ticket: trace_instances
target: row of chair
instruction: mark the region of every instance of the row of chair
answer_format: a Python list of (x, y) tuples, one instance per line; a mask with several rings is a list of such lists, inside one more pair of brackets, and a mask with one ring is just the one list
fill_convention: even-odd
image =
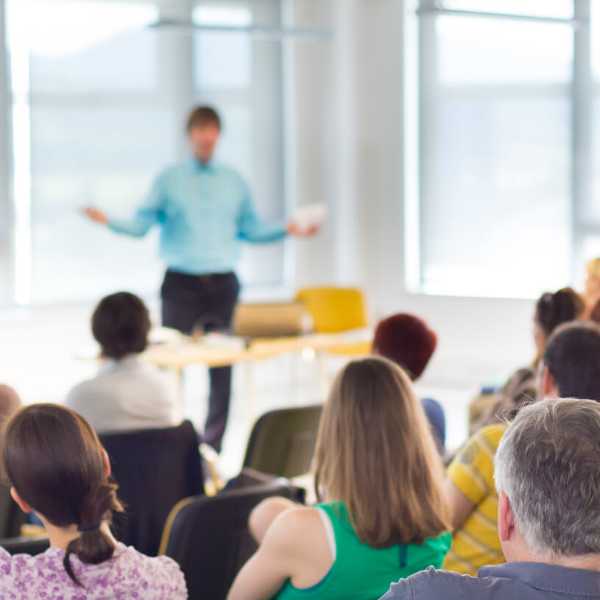
[[(240, 569), (256, 550), (257, 546), (247, 527), (249, 516), (253, 508), (264, 499), (274, 496), (282, 496), (301, 503), (304, 499), (303, 490), (293, 486), (286, 480), (281, 478), (242, 489), (224, 491), (215, 496), (198, 496), (181, 500), (172, 510), (164, 530), (161, 554), (171, 557), (179, 564), (185, 577), (190, 600), (226, 600), (227, 593)], [(13, 554), (24, 553), (34, 555), (44, 552), (50, 546), (47, 536), (34, 537), (22, 537), (0, 540), (0, 545)]]
[[(119, 495), (126, 505), (126, 512), (115, 517), (115, 532), (119, 539), (148, 555), (157, 555), (164, 525), (171, 510), (182, 499), (204, 495), (204, 481), (197, 432), (188, 420), (173, 428), (104, 435), (99, 437), (109, 455), (114, 478), (119, 485)], [(243, 469), (249, 469), (276, 477), (292, 478), (307, 473), (310, 469), (321, 411), (321, 405), (270, 411), (256, 422), (251, 434), (244, 459)]]
[[(322, 407), (311, 406), (277, 410), (265, 414), (256, 422), (249, 439), (241, 474), (229, 483), (226, 489), (211, 497), (204, 494), (204, 481), (197, 433), (189, 420), (173, 428), (104, 435), (99, 436), (110, 457), (113, 475), (119, 486), (119, 496), (124, 501), (126, 513), (115, 515), (113, 530), (117, 539), (148, 555), (167, 554), (179, 563), (186, 577), (190, 599), (199, 598), (224, 599), (238, 571), (257, 548), (247, 526), (250, 511), (262, 500), (271, 496), (282, 496), (304, 503), (304, 490), (290, 484), (289, 479), (305, 474), (310, 470)], [(23, 538), (0, 539), (0, 544), (12, 553), (37, 554), (48, 549), (47, 537)]]

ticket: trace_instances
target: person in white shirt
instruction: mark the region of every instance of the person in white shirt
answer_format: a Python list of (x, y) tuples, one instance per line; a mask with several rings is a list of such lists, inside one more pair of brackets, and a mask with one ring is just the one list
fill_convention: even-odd
[(65, 404), (88, 420), (99, 434), (146, 429), (163, 428), (177, 425), (175, 418), (175, 394), (165, 377), (157, 368), (142, 361), (139, 355), (146, 349), (151, 325), (148, 310), (141, 299), (127, 292), (121, 292), (106, 297), (99, 303), (92, 317), (92, 332), (101, 349), (102, 363), (98, 375), (75, 386), (68, 395)]

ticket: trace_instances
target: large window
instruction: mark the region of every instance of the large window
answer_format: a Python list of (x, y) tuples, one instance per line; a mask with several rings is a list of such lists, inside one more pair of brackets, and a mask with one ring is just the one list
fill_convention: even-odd
[[(89, 203), (118, 216), (130, 214), (146, 195), (155, 176), (165, 167), (187, 155), (183, 126), (187, 112), (195, 103), (210, 103), (221, 111), (225, 127), (218, 157), (239, 169), (250, 182), (259, 212), (267, 218), (283, 218), (285, 213), (282, 42), (257, 40), (245, 29), (253, 25), (281, 27), (281, 4), (279, 0), (198, 1), (174, 0), (170, 2), (118, 0), (5, 0), (9, 49), (12, 138), (12, 206), (0, 206), (11, 217), (10, 244), (0, 246), (0, 274), (11, 283), (0, 302), (33, 305), (89, 301), (117, 289), (128, 289), (143, 294), (156, 294), (164, 266), (159, 262), (156, 230), (142, 241), (114, 234), (85, 220), (79, 212)], [(286, 279), (284, 254), (291, 249), (282, 243), (256, 248), (245, 247), (240, 273), (248, 286), (282, 286)]]
[(595, 165), (590, 131), (595, 143), (600, 143), (600, 127), (593, 115), (597, 104), (590, 63), (599, 68), (598, 50), (590, 42), (594, 29), (600, 35), (599, 16), (589, 22), (590, 0), (423, 0), (410, 6), (409, 22), (415, 24), (414, 51), (407, 47), (409, 90), (418, 95), (418, 102), (408, 102), (407, 122), (408, 140), (407, 256), (410, 288), (427, 293), (527, 297), (558, 288), (580, 277), (584, 259), (600, 252), (599, 206), (600, 170)]

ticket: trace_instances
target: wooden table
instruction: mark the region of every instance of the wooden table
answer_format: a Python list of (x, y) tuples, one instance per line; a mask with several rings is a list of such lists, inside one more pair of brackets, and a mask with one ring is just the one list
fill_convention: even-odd
[(254, 417), (254, 391), (252, 366), (254, 362), (265, 360), (289, 353), (300, 354), (308, 352), (317, 357), (318, 363), (320, 388), (324, 396), (327, 392), (328, 385), (324, 357), (328, 354), (360, 355), (369, 353), (370, 345), (369, 341), (357, 341), (355, 333), (351, 334), (312, 334), (292, 337), (254, 340), (245, 347), (224, 347), (184, 338), (180, 341), (151, 346), (142, 356), (144, 360), (161, 368), (175, 371), (177, 378), (179, 405), (180, 413), (182, 402), (182, 379), (185, 368), (192, 365), (203, 364), (210, 368), (236, 365), (240, 363), (248, 364), (248, 374), (246, 384), (250, 414)]

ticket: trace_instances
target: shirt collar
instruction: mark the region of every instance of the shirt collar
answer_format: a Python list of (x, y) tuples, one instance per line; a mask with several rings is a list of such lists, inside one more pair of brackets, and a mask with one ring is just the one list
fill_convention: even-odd
[(211, 159), (208, 163), (202, 163), (196, 159), (193, 155), (190, 159), (191, 164), (195, 171), (202, 172), (207, 172), (214, 173), (217, 168), (217, 164), (215, 158)]
[(584, 596), (590, 598), (600, 598), (600, 571), (577, 569), (542, 563), (522, 562), (524, 563), (511, 563), (482, 567), (478, 573), (478, 578), (504, 578), (518, 580), (538, 590), (559, 592), (571, 596)]
[(130, 368), (138, 365), (142, 363), (140, 356), (136, 354), (129, 354), (120, 359), (108, 359), (104, 361), (100, 367), (100, 373), (106, 373), (113, 372), (120, 369), (126, 368)]

